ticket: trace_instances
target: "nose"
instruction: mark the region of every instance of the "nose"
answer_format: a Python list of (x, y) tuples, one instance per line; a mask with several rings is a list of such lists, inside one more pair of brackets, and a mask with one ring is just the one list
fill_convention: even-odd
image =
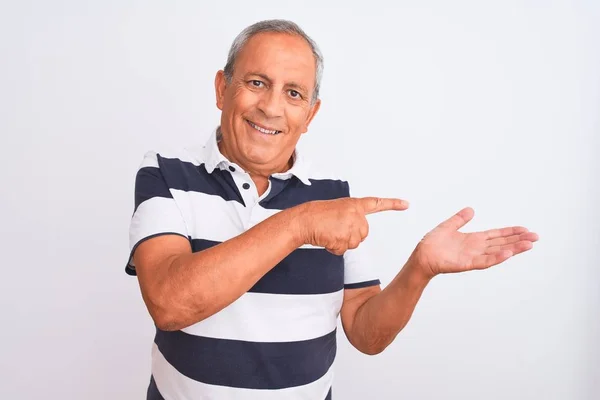
[(280, 95), (280, 91), (271, 89), (263, 93), (258, 103), (258, 109), (262, 111), (267, 118), (275, 118), (283, 116), (283, 100)]

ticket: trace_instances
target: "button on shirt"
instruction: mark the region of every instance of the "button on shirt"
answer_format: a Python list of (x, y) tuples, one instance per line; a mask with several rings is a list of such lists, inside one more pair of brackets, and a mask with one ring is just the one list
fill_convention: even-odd
[[(296, 249), (266, 274), (247, 292), (234, 302), (217, 313), (197, 323), (175, 332), (157, 330), (152, 348), (152, 362), (148, 399), (216, 399), (220, 400), (273, 399), (332, 399), (332, 366), (336, 353), (336, 327), (345, 288), (357, 288), (380, 284), (368, 259), (364, 243), (339, 257), (322, 248), (306, 245)], [(213, 132), (205, 146), (183, 150), (177, 153), (147, 152), (135, 179), (135, 209), (130, 226), (130, 256), (125, 271), (131, 275), (136, 274), (132, 256), (137, 246), (147, 239), (161, 235), (180, 235), (189, 240), (193, 252), (202, 251), (241, 234), (255, 225), (283, 210), (310, 201), (348, 197), (350, 193), (348, 182), (338, 177), (316, 172), (295, 150), (292, 168), (286, 172), (271, 174), (266, 192), (260, 196), (250, 176), (239, 166), (227, 160), (218, 149), (217, 136)]]

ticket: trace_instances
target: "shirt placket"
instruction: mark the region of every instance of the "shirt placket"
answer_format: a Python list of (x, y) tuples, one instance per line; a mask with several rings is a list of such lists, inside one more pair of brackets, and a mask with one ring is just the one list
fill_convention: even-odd
[(271, 188), (271, 183), (269, 180), (269, 186), (264, 194), (259, 197), (257, 189), (249, 174), (248, 174), (236, 166), (229, 165), (228, 168), (244, 202), (245, 206), (243, 209), (243, 213), (240, 217), (245, 230), (249, 229), (261, 221), (258, 218), (257, 208), (260, 207), (259, 202), (261, 199), (267, 196)]

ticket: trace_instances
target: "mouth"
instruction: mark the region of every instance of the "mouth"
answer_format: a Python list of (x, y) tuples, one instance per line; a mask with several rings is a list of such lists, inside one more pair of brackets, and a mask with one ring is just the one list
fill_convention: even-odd
[(267, 128), (265, 127), (260, 126), (248, 120), (245, 121), (254, 129), (264, 134), (271, 135), (277, 135), (281, 133), (281, 131)]

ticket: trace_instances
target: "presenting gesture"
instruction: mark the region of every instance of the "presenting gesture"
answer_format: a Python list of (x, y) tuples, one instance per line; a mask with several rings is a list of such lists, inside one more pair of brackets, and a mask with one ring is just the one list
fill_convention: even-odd
[(439, 225), (423, 237), (415, 249), (413, 256), (426, 275), (431, 278), (442, 273), (453, 273), (479, 269), (485, 269), (503, 262), (512, 256), (532, 249), (533, 243), (538, 240), (538, 235), (521, 226), (507, 227), (480, 232), (464, 233), (457, 231), (472, 219), (474, 215), (473, 209), (467, 207)]

